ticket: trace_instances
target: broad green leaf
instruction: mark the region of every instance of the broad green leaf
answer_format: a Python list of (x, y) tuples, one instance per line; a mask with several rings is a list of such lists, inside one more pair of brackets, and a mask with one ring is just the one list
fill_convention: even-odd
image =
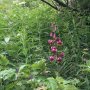
[(47, 78), (48, 82), (48, 86), (49, 90), (58, 90), (58, 85), (56, 81), (53, 77), (49, 77), (51, 78)]
[(64, 84), (65, 80), (61, 77), (56, 77), (56, 78), (58, 85), (59, 89), (63, 90), (64, 88)]
[(9, 60), (5, 57), (7, 56), (1, 55), (0, 56), (0, 65), (8, 65), (9, 64)]
[(17, 81), (15, 81), (11, 83), (6, 85), (5, 88), (5, 90), (13, 90), (17, 83)]
[(78, 88), (77, 88), (73, 85), (65, 85), (63, 90), (78, 90)]
[(42, 60), (38, 61), (31, 65), (32, 69), (34, 70), (41, 69), (39, 70), (44, 70), (45, 68), (45, 60)]
[(25, 65), (21, 65), (19, 68), (19, 70), (17, 74), (16, 73), (17, 77), (19, 77), (28, 78), (30, 75), (31, 70), (30, 65), (24, 64)]
[(20, 72), (28, 65), (21, 65), (19, 69), (19, 73)]
[(8, 70), (4, 70), (0, 72), (0, 78), (4, 80), (6, 80), (12, 77), (15, 73), (15, 69), (6, 69)]
[(64, 81), (65, 80), (61, 77), (56, 77), (56, 79), (59, 83), (63, 83)]
[(8, 43), (10, 39), (10, 37), (5, 37), (4, 40), (7, 44)]
[(87, 66), (90, 66), (90, 60), (87, 60), (86, 62)]

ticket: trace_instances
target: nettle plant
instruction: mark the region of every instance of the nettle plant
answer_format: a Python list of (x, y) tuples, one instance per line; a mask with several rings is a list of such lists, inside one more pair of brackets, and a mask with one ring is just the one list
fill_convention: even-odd
[(60, 37), (58, 36), (60, 35), (56, 35), (57, 27), (53, 22), (51, 25), (52, 31), (50, 33), (50, 38), (52, 38), (48, 40), (48, 44), (50, 45), (50, 50), (52, 54), (53, 55), (49, 56), (49, 60), (52, 62), (53, 61), (57, 61), (55, 62), (60, 63), (62, 60), (64, 56), (64, 52), (61, 51), (61, 53), (59, 49), (60, 49), (59, 46), (60, 48), (63, 44), (63, 43)]

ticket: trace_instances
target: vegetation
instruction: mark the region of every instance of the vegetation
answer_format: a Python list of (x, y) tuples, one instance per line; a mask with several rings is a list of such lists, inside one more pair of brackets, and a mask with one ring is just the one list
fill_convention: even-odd
[[(0, 90), (90, 90), (90, 12), (89, 14), (90, 8), (90, 4), (89, 0), (82, 0), (82, 2), (79, 0), (0, 0)], [(54, 46), (53, 48), (51, 47)]]

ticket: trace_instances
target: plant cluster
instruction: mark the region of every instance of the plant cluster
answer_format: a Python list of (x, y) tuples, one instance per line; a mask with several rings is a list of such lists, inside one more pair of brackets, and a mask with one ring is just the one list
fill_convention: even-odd
[(61, 62), (63, 57), (64, 57), (64, 52), (60, 52), (62, 53), (58, 52), (58, 47), (63, 45), (63, 43), (60, 38), (61, 37), (57, 37), (56, 35), (56, 31), (57, 27), (56, 25), (52, 23), (51, 28), (52, 26), (53, 31), (52, 29), (52, 33), (51, 31), (50, 34), (51, 39), (48, 40), (48, 44), (50, 45), (50, 50), (53, 54), (53, 55), (49, 57), (50, 61), (52, 61), (56, 60), (57, 62)]

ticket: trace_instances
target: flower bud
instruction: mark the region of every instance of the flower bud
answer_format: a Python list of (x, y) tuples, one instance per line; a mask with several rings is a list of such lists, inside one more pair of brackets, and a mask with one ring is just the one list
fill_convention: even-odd
[(52, 61), (54, 60), (54, 56), (50, 56), (49, 58), (51, 62)]
[(55, 32), (51, 32), (50, 35), (50, 37), (53, 37), (53, 39), (56, 39), (56, 35)]
[(57, 48), (54, 46), (52, 46), (51, 49), (52, 52), (55, 53), (57, 52)]
[(54, 46), (52, 46), (51, 49), (58, 49)]
[(61, 62), (62, 60), (61, 56), (60, 58), (59, 56), (57, 59), (58, 62)]
[(62, 41), (60, 40), (56, 42), (58, 43), (56, 44), (62, 45)]
[(53, 32), (51, 32), (50, 35), (50, 37), (53, 37)]
[(53, 40), (48, 40), (48, 44), (53, 44)]
[(56, 38), (56, 34), (54, 32), (53, 37), (55, 40)]
[(64, 52), (61, 52), (60, 55), (62, 57), (64, 57)]
[(62, 45), (62, 42), (60, 38), (57, 38), (56, 40), (57, 44)]
[(50, 50), (54, 53), (58, 52), (57, 51), (57, 49), (54, 49), (54, 48)]

